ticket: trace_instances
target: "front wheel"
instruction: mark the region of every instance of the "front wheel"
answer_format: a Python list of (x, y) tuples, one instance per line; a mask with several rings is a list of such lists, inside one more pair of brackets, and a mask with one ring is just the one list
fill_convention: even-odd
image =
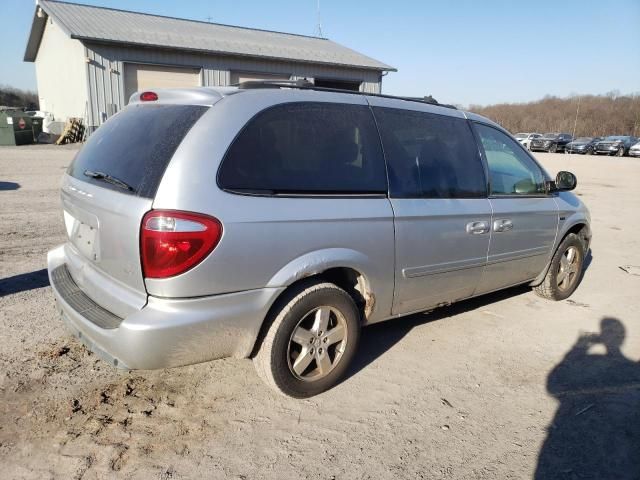
[(271, 323), (253, 360), (259, 375), (271, 387), (282, 394), (296, 398), (307, 398), (318, 394), (333, 387), (342, 380), (357, 349), (360, 333), (360, 315), (353, 299), (342, 289), (331, 283), (317, 282), (309, 282), (300, 285), (289, 292), (280, 300), (273, 313)]
[(621, 157), (625, 156), (624, 155), (624, 147), (620, 147), (618, 151), (616, 152), (616, 156)]
[(558, 148), (556, 144), (554, 144), (549, 148), (549, 152), (552, 153), (556, 153)]
[(578, 285), (582, 272), (585, 254), (583, 243), (577, 235), (573, 234), (567, 235), (558, 248), (551, 261), (549, 269), (542, 283), (534, 288), (535, 293), (542, 297), (557, 301), (566, 299), (574, 292)]

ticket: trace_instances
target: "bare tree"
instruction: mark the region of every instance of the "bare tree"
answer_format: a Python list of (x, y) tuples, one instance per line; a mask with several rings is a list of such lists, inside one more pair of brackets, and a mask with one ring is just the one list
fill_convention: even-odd
[(7, 86), (0, 86), (0, 106), (15, 107), (24, 108), (28, 110), (38, 109), (38, 98), (37, 93), (33, 91), (29, 91)]
[(633, 135), (640, 135), (640, 97), (638, 93), (625, 95), (621, 95), (619, 91), (612, 91), (602, 95), (589, 95), (579, 96), (575, 95), (565, 98), (546, 96), (540, 100), (528, 103), (500, 104), (486, 106), (470, 105), (469, 110), (485, 116), (499, 123), (512, 132), (565, 132), (570, 133), (574, 132), (578, 136)]

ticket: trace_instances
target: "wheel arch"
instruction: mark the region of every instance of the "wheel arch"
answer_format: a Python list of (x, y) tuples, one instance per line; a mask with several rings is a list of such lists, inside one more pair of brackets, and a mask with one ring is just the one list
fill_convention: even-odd
[(278, 296), (272, 304), (263, 320), (252, 350), (250, 357), (254, 357), (258, 350), (276, 314), (284, 305), (291, 295), (306, 288), (316, 282), (326, 282), (331, 283), (346, 291), (349, 296), (354, 300), (360, 314), (360, 323), (365, 324), (375, 305), (375, 296), (368, 276), (364, 273), (363, 269), (353, 265), (354, 262), (341, 262), (337, 259), (324, 262), (312, 261), (308, 258), (304, 261), (293, 262), (296, 266), (290, 265), (276, 274), (270, 283), (283, 282), (286, 287)]
[(576, 219), (574, 222), (564, 225), (561, 232), (559, 234), (553, 248), (550, 258), (542, 272), (529, 285), (534, 287), (540, 285), (543, 281), (548, 271), (554, 254), (559, 246), (569, 234), (576, 234), (583, 241), (585, 256), (588, 252), (591, 240), (591, 232), (590, 227), (586, 219)]

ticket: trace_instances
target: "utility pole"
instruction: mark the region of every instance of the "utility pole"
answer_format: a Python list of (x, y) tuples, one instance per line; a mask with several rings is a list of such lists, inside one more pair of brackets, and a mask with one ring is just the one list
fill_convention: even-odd
[(323, 38), (322, 26), (321, 22), (320, 9), (320, 0), (317, 0), (317, 30), (316, 35), (321, 38)]
[(582, 97), (578, 96), (578, 101), (575, 119), (574, 123), (573, 134), (573, 138), (575, 139), (576, 130), (580, 104), (581, 98)]

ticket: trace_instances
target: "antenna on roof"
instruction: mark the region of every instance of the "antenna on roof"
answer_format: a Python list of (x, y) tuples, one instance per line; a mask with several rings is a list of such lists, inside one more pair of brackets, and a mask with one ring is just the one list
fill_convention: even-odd
[(210, 22), (214, 19), (210, 16), (207, 16), (206, 19), (208, 23), (212, 23)]
[(320, 0), (317, 0), (317, 29), (316, 36), (323, 38), (322, 28), (320, 12)]

